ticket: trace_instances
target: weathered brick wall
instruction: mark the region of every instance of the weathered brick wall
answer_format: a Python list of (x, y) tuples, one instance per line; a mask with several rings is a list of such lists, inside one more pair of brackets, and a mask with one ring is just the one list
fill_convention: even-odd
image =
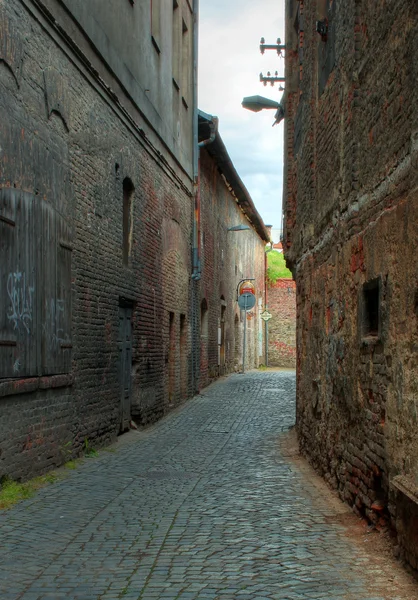
[[(69, 60), (67, 48), (50, 23), (40, 17), (40, 23), (16, 0), (0, 3), (1, 39), (6, 40), (0, 47), (0, 111), (9, 118), (0, 120), (0, 187), (32, 192), (39, 206), (44, 203), (63, 217), (71, 230), (72, 265), (72, 366), (70, 379), (58, 376), (35, 379), (32, 388), (26, 379), (14, 383), (13, 396), (8, 383), (0, 382), (0, 476), (26, 477), (61, 463), (70, 454), (78, 454), (86, 438), (93, 447), (108, 442), (118, 434), (120, 420), (119, 309), (121, 298), (133, 302), (132, 415), (139, 424), (152, 422), (192, 392), (186, 366), (191, 353), (190, 314), (191, 233), (193, 210), (192, 185), (186, 187), (184, 173), (169, 156), (162, 156), (127, 116), (111, 93), (76, 60)], [(122, 256), (123, 206), (123, 180), (128, 177), (135, 187), (132, 203), (132, 250), (129, 264), (124, 266)], [(168, 393), (169, 312), (174, 314), (174, 335), (177, 341), (174, 350), (175, 377), (170, 397)], [(183, 329), (180, 342), (180, 321)]]
[[(207, 334), (202, 335), (201, 346), (202, 365), (201, 386), (208, 384), (214, 377), (241, 369), (242, 365), (242, 354), (244, 313), (239, 310), (236, 299), (237, 285), (243, 278), (254, 277), (257, 297), (264, 297), (264, 251), (265, 243), (253, 229), (241, 231), (227, 231), (228, 227), (248, 223), (213, 159), (206, 150), (202, 148), (200, 164), (201, 200), (201, 220), (202, 240), (201, 249), (202, 277), (200, 285), (201, 293), (201, 301), (207, 305)], [(246, 369), (257, 367), (259, 363), (259, 346), (258, 339), (260, 328), (258, 313), (258, 304), (247, 318)], [(225, 322), (224, 343), (225, 353), (224, 358), (219, 361), (218, 354), (218, 331), (222, 310)]]
[[(369, 0), (321, 2), (305, 0), (287, 3), (288, 40), (294, 45), (303, 40), (303, 53), (288, 53), (287, 66), (290, 102), (286, 137), (288, 141), (285, 198), (285, 253), (297, 281), (297, 421), (301, 446), (316, 467), (354, 509), (374, 522), (390, 521), (396, 529), (403, 552), (415, 569), (418, 565), (416, 545), (418, 448), (416, 441), (416, 386), (414, 350), (417, 344), (416, 309), (417, 268), (414, 258), (416, 251), (418, 126), (417, 95), (418, 55), (417, 4), (399, 0), (384, 5)], [(324, 41), (315, 30), (316, 20), (327, 17), (329, 29)], [(295, 10), (302, 10), (304, 18), (297, 43), (294, 34)], [(368, 304), (370, 286), (375, 287), (375, 307)], [(367, 321), (377, 319), (376, 331), (367, 331)]]
[[(208, 160), (202, 195), (202, 281), (192, 281), (192, 249), (195, 190), (189, 175), (192, 155), (181, 165), (165, 146), (164, 142), (122, 91), (119, 83), (73, 23), (70, 30), (80, 44), (69, 45), (58, 24), (64, 26), (68, 15), (57, 1), (48, 0), (48, 6), (57, 11), (57, 21), (39, 11), (38, 0), (0, 0), (0, 112), (8, 117), (0, 120), (0, 251), (6, 255), (10, 273), (0, 268), (0, 294), (6, 313), (0, 313), (0, 367), (8, 366), (0, 380), (0, 474), (22, 479), (43, 472), (80, 453), (87, 440), (92, 447), (108, 443), (134, 419), (140, 426), (153, 422), (215, 377), (237, 368), (242, 324), (236, 314), (235, 290), (238, 276), (255, 276), (258, 290), (264, 289), (264, 243), (253, 230), (227, 234), (226, 225), (248, 222), (217, 168)], [(42, 216), (42, 235), (8, 214), (15, 198), (27, 200), (35, 221)], [(247, 367), (258, 365), (258, 318), (248, 321)], [(200, 372), (202, 338), (200, 330), (200, 302), (206, 297), (208, 305), (208, 332), (202, 355), (202, 378)], [(224, 329), (223, 359), (218, 361), (218, 330), (222, 295), (224, 303)], [(66, 276), (65, 297), (49, 297), (49, 288)], [(66, 270), (49, 258), (64, 248), (66, 253)], [(190, 129), (193, 110), (182, 104), (182, 121)], [(131, 404), (126, 417), (122, 397), (131, 384)], [(36, 283), (25, 290), (26, 270), (35, 276)], [(51, 323), (44, 319), (52, 300), (61, 312), (47, 315)], [(16, 339), (2, 339), (15, 321)], [(180, 139), (176, 143), (182, 157), (190, 145)], [(10, 253), (11, 231), (21, 252)], [(68, 338), (61, 332), (64, 312)], [(35, 357), (27, 371), (26, 364), (31, 352)], [(66, 357), (58, 366), (53, 354)], [(15, 290), (8, 289), (8, 281), (18, 282)], [(127, 335), (126, 323), (131, 323), (131, 336)], [(44, 346), (56, 350), (45, 353)]]
[(268, 323), (269, 349), (269, 366), (283, 367), (292, 368), (296, 368), (296, 283), (291, 279), (278, 279), (275, 283), (268, 286), (268, 309), (272, 316)]

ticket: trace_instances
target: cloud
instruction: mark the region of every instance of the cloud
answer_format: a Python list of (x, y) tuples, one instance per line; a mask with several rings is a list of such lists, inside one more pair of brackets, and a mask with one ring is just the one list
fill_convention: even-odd
[(281, 97), (277, 87), (264, 87), (259, 81), (259, 73), (278, 70), (281, 75), (284, 71), (284, 61), (273, 51), (266, 51), (263, 57), (259, 50), (260, 37), (265, 37), (267, 43), (275, 44), (278, 36), (284, 38), (284, 0), (264, 0), (258, 3), (251, 0), (200, 0), (199, 83), (199, 107), (204, 111), (219, 117), (219, 130), (236, 169), (251, 195), (255, 204), (263, 219), (279, 228), (281, 221), (283, 134), (283, 124), (273, 129), (274, 111), (250, 112), (241, 107), (243, 96), (260, 95), (279, 101)]

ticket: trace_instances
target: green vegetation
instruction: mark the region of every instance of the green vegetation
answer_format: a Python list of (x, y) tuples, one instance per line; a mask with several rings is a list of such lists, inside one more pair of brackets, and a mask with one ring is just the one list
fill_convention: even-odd
[(292, 274), (286, 266), (283, 252), (272, 251), (267, 253), (267, 279), (270, 283), (274, 284), (280, 278), (292, 278)]
[(0, 492), (0, 509), (8, 509), (20, 501), (32, 497), (36, 491), (49, 484), (53, 483), (59, 479), (59, 477), (56, 473), (52, 472), (43, 476), (37, 477), (25, 483), (19, 483), (6, 478), (2, 482)]
[[(7, 510), (22, 500), (30, 498), (40, 489), (47, 485), (63, 479), (66, 475), (63, 469), (58, 473), (53, 471), (42, 476), (40, 476), (23, 483), (16, 482), (6, 476), (1, 479), (0, 484), (0, 510)], [(79, 458), (67, 460), (64, 464), (64, 469), (69, 470), (76, 470), (78, 466), (84, 462), (84, 458), (94, 458), (100, 455), (98, 451), (91, 446), (87, 438), (86, 438), (83, 445), (83, 456)], [(71, 457), (71, 443), (69, 442), (62, 447), (63, 457)], [(106, 452), (115, 452), (115, 448), (106, 448)]]
[(86, 437), (84, 443), (83, 448), (84, 456), (88, 458), (98, 457), (98, 451), (93, 448), (90, 444), (88, 439)]
[(66, 462), (64, 466), (66, 468), (70, 470), (75, 470), (80, 462), (80, 460), (71, 460), (67, 462)]

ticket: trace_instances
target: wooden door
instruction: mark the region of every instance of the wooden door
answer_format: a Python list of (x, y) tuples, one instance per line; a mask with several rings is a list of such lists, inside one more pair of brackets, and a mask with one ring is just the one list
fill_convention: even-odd
[(130, 426), (131, 416), (131, 378), (132, 356), (132, 307), (126, 306), (119, 306), (119, 334), (118, 338), (119, 360), (120, 400), (120, 432), (128, 430)]

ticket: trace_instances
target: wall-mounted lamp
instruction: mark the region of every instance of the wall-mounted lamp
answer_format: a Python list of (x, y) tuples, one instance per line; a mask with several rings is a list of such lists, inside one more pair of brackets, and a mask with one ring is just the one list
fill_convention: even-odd
[(239, 231), (248, 230), (251, 228), (247, 225), (239, 224), (241, 225), (238, 225), (227, 228), (227, 231)]
[(273, 126), (281, 122), (285, 116), (285, 110), (283, 104), (257, 95), (258, 96), (245, 97), (242, 102), (242, 106), (247, 109), (253, 112), (258, 112), (264, 109), (276, 109), (275, 120)]

